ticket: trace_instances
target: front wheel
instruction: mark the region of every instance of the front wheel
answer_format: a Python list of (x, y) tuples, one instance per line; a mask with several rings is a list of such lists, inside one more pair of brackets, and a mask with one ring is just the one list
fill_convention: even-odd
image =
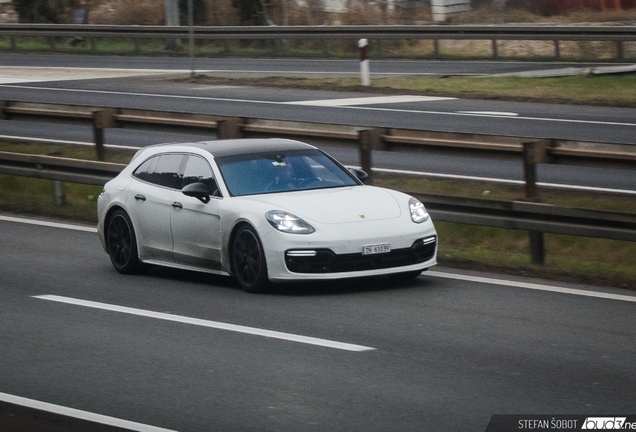
[(140, 266), (137, 247), (133, 225), (129, 217), (125, 211), (118, 209), (112, 215), (109, 220), (106, 240), (108, 254), (115, 269), (122, 274), (131, 274), (135, 273), (139, 270)]
[(234, 274), (240, 285), (245, 291), (253, 293), (261, 293), (267, 290), (269, 286), (269, 281), (267, 273), (267, 267), (262, 245), (259, 236), (251, 226), (245, 225), (239, 229), (234, 238), (232, 245), (232, 265)]

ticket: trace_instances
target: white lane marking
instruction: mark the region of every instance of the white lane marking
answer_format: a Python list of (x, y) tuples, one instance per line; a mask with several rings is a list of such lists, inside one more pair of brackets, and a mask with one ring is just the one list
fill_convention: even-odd
[(80, 225), (60, 223), (26, 218), (22, 218), (0, 215), (0, 220), (5, 221), (21, 223), (43, 226), (66, 229), (71, 230), (82, 231), (86, 232), (97, 233), (97, 228), (84, 226)]
[(256, 328), (188, 317), (121, 306), (53, 295), (42, 295), (40, 296), (32, 296), (35, 298), (80, 306), (123, 313), (181, 323), (242, 333), (271, 338), (337, 349), (357, 352), (375, 350), (375, 348), (311, 337)]
[[(515, 180), (473, 176), (447, 174), (427, 172), (421, 172), (405, 170), (378, 168), (372, 168), (372, 171), (377, 172), (395, 173), (399, 174), (445, 178), (461, 180), (482, 181), (498, 183), (521, 185), (526, 183), (521, 180)], [(595, 192), (623, 194), (636, 195), (636, 190), (618, 189), (597, 187), (587, 186), (569, 185), (541, 182), (536, 182), (537, 186), (543, 187), (573, 190), (579, 190)], [(346, 166), (349, 168), (361, 168), (356, 166)]]
[[(94, 147), (96, 143), (88, 142), (82, 142), (65, 140), (49, 139), (43, 138), (25, 137), (6, 135), (0, 135), (0, 139), (6, 139), (20, 141), (32, 141), (44, 143), (59, 144), (65, 144), (87, 146)], [(126, 146), (122, 145), (117, 145), (105, 144), (104, 147), (108, 148), (112, 148), (130, 150), (139, 150), (141, 147)]]
[(371, 97), (349, 98), (338, 99), (316, 100), (283, 102), (285, 104), (309, 106), (317, 106), (334, 107), (360, 105), (383, 104), (397, 103), (418, 102), (440, 101), (447, 100), (453, 100), (457, 98), (419, 96), (404, 95), (400, 96), (387, 96)]
[(112, 68), (84, 68), (52, 67), (8, 66), (0, 66), (0, 83), (6, 84), (27, 83), (58, 81), (66, 81), (96, 79), (121, 78), (136, 76), (144, 76), (162, 74), (186, 73), (186, 70), (159, 70)]
[(94, 413), (35, 400), (8, 394), (0, 392), (0, 401), (12, 404), (35, 409), (65, 416), (116, 427), (141, 432), (177, 432), (173, 430), (157, 427), (135, 422), (129, 421)]
[(481, 115), (499, 117), (499, 116), (508, 117), (512, 117), (519, 116), (519, 113), (507, 112), (485, 111), (457, 111), (460, 113)]
[(0, 77), (0, 84), (11, 84), (26, 83), (43, 82), (50, 81), (52, 80), (35, 79), (13, 78), (4, 77)]
[(636, 296), (614, 294), (576, 289), (554, 286), (523, 282), (489, 278), (442, 272), (432, 271), (428, 271), (423, 275), (440, 278), (457, 280), (510, 287), (553, 292), (574, 295), (591, 297), (631, 302), (636, 302)]
[[(197, 96), (172, 95), (109, 91), (54, 88), (14, 85), (0, 85), (0, 87), (22, 89), (28, 89), (41, 91), (45, 90), (52, 91), (84, 93), (103, 94), (118, 95), (136, 97), (145, 97), (200, 100), (228, 102), (236, 102), (269, 105), (285, 105), (289, 103), (285, 102), (266, 101), (220, 98)], [(412, 110), (389, 108), (385, 108), (354, 106), (339, 106), (331, 108), (341, 109), (364, 110), (403, 113), (463, 117), (494, 117), (490, 115), (478, 114), (470, 114), (458, 112), (443, 112), (423, 110)], [(569, 119), (561, 119), (534, 117), (517, 116), (515, 117), (497, 117), (513, 120), (523, 120), (548, 122), (598, 125), (635, 127), (636, 123), (596, 121)]]

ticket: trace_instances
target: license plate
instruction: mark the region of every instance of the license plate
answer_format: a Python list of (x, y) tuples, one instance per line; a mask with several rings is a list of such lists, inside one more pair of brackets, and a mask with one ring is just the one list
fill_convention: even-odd
[(364, 246), (363, 249), (363, 255), (379, 254), (383, 253), (387, 253), (391, 251), (391, 247), (390, 244), (379, 244), (381, 245), (376, 245)]

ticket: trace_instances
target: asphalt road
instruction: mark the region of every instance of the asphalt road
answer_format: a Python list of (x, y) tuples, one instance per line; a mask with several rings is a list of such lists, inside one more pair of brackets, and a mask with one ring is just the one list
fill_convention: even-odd
[[(95, 233), (0, 220), (0, 398), (10, 395), (141, 424), (182, 431), (484, 431), (492, 414), (632, 414), (636, 395), (636, 373), (633, 366), (636, 319), (634, 297), (630, 292), (603, 288), (567, 286), (559, 293), (548, 286), (490, 279), (490, 275), (463, 275), (436, 268), (408, 284), (392, 285), (385, 279), (323, 284), (280, 286), (270, 295), (250, 295), (239, 289), (232, 279), (157, 268), (141, 276), (121, 276), (112, 267)], [(66, 419), (1, 403), (0, 416), (7, 415), (24, 430), (35, 430), (44, 421), (49, 430)], [(283, 339), (219, 328), (228, 324), (284, 333), (293, 337)], [(316, 345), (293, 339), (295, 335), (321, 339), (326, 345)], [(350, 351), (337, 344), (353, 344), (363, 351)], [(80, 424), (60, 430), (87, 430)], [(103, 310), (115, 306), (135, 309)], [(78, 300), (96, 302), (79, 306)]]

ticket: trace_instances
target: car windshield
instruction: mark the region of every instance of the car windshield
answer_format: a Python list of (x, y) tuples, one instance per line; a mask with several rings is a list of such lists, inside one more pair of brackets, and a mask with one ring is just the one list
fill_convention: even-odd
[(275, 152), (265, 152), (215, 158), (231, 196), (239, 196), (256, 194), (351, 186), (359, 184), (349, 172), (337, 164), (329, 157), (317, 149), (304, 149), (300, 150), (290, 150)]

